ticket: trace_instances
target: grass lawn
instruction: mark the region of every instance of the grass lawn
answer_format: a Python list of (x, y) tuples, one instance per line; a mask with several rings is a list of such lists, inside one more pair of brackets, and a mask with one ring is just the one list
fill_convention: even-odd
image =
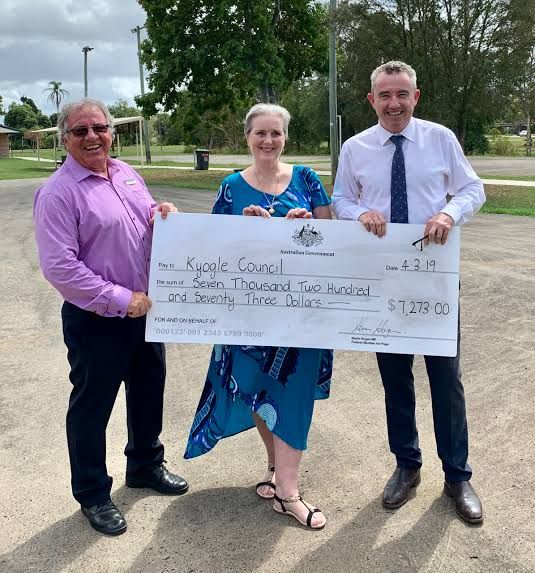
[[(487, 185), (485, 189), (487, 200), (481, 212), (500, 214), (522, 215), (535, 217), (535, 188)], [(192, 171), (143, 170), (143, 176), (147, 184), (155, 186), (168, 186), (178, 188), (217, 190), (220, 183), (225, 175), (221, 173), (201, 171)], [(328, 193), (332, 194), (332, 187), (329, 176), (321, 176), (322, 181)]]
[[(485, 186), (487, 201), (483, 207), (481, 212), (501, 214), (522, 215), (535, 217), (535, 187), (522, 187), (520, 183), (518, 187), (489, 185)], [(140, 171), (148, 185), (157, 186), (167, 186), (179, 188), (217, 190), (221, 181), (225, 177), (225, 173), (216, 171), (172, 170), (145, 169)], [(0, 180), (47, 177), (54, 171), (52, 164), (32, 162), (16, 159), (0, 159)], [(332, 186), (330, 182), (330, 176), (320, 176), (328, 193), (332, 193)], [(534, 177), (521, 179), (517, 177), (518, 181), (535, 179)]]
[[(177, 145), (161, 146), (151, 144), (151, 155), (155, 157), (163, 155), (175, 155), (185, 153), (191, 155), (191, 161), (189, 165), (193, 165), (193, 151), (191, 151), (192, 146)], [(134, 156), (138, 155), (138, 150), (135, 146), (121, 146), (120, 156)], [(28, 157), (37, 157), (37, 153), (30, 149), (26, 149), (22, 151), (14, 149), (13, 154), (16, 158), (17, 156)], [(53, 159), (54, 157), (53, 149), (40, 149), (40, 157), (44, 158)], [(244, 150), (238, 150), (231, 153), (234, 155), (245, 155), (248, 153)], [(57, 149), (57, 155), (58, 159), (67, 152), (63, 149)], [(118, 151), (110, 150), (110, 155), (116, 155)], [(211, 154), (218, 154), (217, 150), (211, 150)], [(143, 157), (145, 152), (143, 147)]]
[[(169, 166), (193, 168), (194, 164), (193, 160), (185, 162), (183, 161), (180, 162), (176, 161), (163, 160), (161, 161), (152, 159), (151, 166)], [(214, 169), (223, 167), (228, 168), (235, 168), (244, 169), (247, 165), (235, 163), (227, 163), (213, 162), (209, 165)], [(311, 166), (318, 165), (322, 165), (329, 161), (329, 157), (325, 160), (317, 161), (307, 161), (305, 165)], [(136, 160), (122, 160), (135, 167), (141, 167), (141, 163)], [(299, 161), (285, 161), (292, 165), (299, 165), (304, 162)]]
[(48, 177), (54, 172), (54, 163), (28, 161), (16, 159), (0, 159), (0, 180)]
[(535, 176), (507, 176), (488, 174), (483, 174), (478, 176), (482, 179), (489, 179), (502, 180), (523, 181), (535, 181)]
[(146, 183), (150, 186), (158, 185), (182, 189), (196, 189), (217, 190), (220, 184), (221, 180), (225, 177), (225, 173), (213, 171), (196, 171), (192, 169), (188, 171), (184, 170), (169, 170), (147, 169), (140, 169), (139, 171)]
[[(191, 154), (192, 160), (193, 161), (193, 146), (177, 145), (172, 145), (162, 146), (151, 143), (150, 147), (151, 155), (154, 156), (164, 155)], [(131, 146), (121, 146), (121, 155), (126, 156), (134, 156), (137, 154), (136, 145)], [(247, 149), (239, 149), (231, 152), (227, 151), (224, 153), (226, 154), (230, 153), (234, 155), (247, 155)], [(219, 154), (218, 150), (210, 150), (210, 154)], [(201, 145), (198, 145), (197, 148), (205, 148)]]
[[(156, 185), (167, 186), (175, 188), (217, 190), (222, 180), (227, 174), (223, 172), (215, 171), (176, 170), (139, 169), (139, 171), (148, 185)], [(330, 176), (320, 176), (321, 179), (328, 193), (332, 194), (332, 185), (330, 181)]]
[[(165, 160), (160, 161), (152, 159), (151, 166), (166, 166), (183, 167), (187, 167), (193, 169), (194, 165), (193, 160), (186, 162), (181, 162)], [(246, 166), (230, 163), (217, 163), (217, 165), (212, 165), (213, 168), (225, 167), (232, 168), (237, 168), (242, 169)], [(122, 160), (135, 167), (142, 167), (140, 162), (135, 160)]]
[[(185, 153), (185, 146), (181, 145), (167, 146), (163, 146), (163, 150), (160, 150), (160, 146), (151, 145), (151, 154), (155, 156), (160, 155), (171, 155)], [(29, 149), (22, 151), (14, 149), (13, 152), (13, 156), (32, 157), (37, 157), (37, 153)], [(130, 156), (137, 156), (136, 146), (122, 146), (121, 151), (121, 155)], [(54, 157), (53, 149), (40, 149), (40, 157), (44, 158), (53, 159)], [(58, 149), (57, 154), (58, 158), (66, 154), (65, 149)], [(109, 153), (113, 155), (117, 153), (112, 150)], [(192, 154), (191, 153), (193, 159), (193, 152)]]
[(480, 211), (487, 213), (521, 215), (535, 217), (535, 187), (511, 187), (505, 186), (485, 185), (485, 192), (488, 199)]

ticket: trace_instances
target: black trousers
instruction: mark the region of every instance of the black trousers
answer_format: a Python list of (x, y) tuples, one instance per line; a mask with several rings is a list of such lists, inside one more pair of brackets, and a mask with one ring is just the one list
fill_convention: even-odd
[[(469, 480), (472, 474), (471, 467), (467, 464), (468, 452), (468, 436), (464, 392), (461, 381), (460, 358), (460, 332), (458, 332), (457, 357), (424, 356), (430, 386), (435, 436), (438, 454), (441, 460), (446, 480), (450, 482)], [(397, 464), (402, 467), (420, 467), (422, 463), (421, 451), (419, 447), (415, 413), (415, 400), (413, 368), (414, 355), (376, 353), (385, 393), (388, 434), (390, 450), (396, 456)]]
[(70, 379), (73, 386), (70, 398), (66, 423), (71, 470), (73, 495), (82, 506), (89, 506), (105, 502), (109, 498), (112, 482), (106, 467), (106, 429), (121, 382), (125, 381), (127, 413), (128, 441), (125, 450), (127, 461), (127, 474), (147, 465), (163, 461), (164, 449), (159, 439), (162, 428), (163, 400), (165, 377), (165, 349), (163, 344), (144, 342), (145, 318), (105, 318), (65, 302), (62, 311), (64, 341), (68, 350), (68, 360), (71, 368)]

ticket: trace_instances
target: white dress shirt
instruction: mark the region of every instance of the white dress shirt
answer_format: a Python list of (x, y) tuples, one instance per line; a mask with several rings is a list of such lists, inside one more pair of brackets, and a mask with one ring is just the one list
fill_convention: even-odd
[[(403, 143), (406, 176), (409, 223), (423, 224), (431, 217), (439, 212), (448, 213), (459, 226), (469, 220), (486, 201), (482, 182), (468, 162), (453, 132), (441, 125), (412, 117), (410, 122), (401, 133), (406, 138)], [(389, 140), (393, 134), (378, 124), (348, 139), (342, 147), (332, 200), (337, 219), (356, 220), (364, 213), (372, 210), (382, 212), (386, 219), (390, 221), (391, 181), (391, 168), (395, 145)], [(451, 198), (448, 203), (448, 194)]]

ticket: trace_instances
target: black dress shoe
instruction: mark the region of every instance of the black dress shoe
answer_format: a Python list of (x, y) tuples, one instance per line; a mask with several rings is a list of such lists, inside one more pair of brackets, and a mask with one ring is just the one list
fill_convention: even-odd
[(396, 509), (402, 506), (408, 501), (411, 488), (415, 488), (421, 483), (420, 468), (404, 468), (398, 466), (389, 480), (386, 485), (383, 494), (383, 506), (390, 509)]
[(87, 507), (81, 506), (81, 511), (87, 518), (91, 526), (96, 530), (101, 533), (114, 536), (119, 535), (125, 532), (127, 528), (126, 520), (122, 514), (112, 501), (108, 499), (105, 503)]
[(477, 524), (482, 523), (483, 519), (482, 504), (477, 494), (471, 485), (469, 481), (462, 481), (460, 482), (445, 482), (444, 487), (444, 491), (448, 496), (453, 498), (455, 502), (456, 513), (464, 521), (470, 524)]
[(133, 488), (149, 488), (163, 494), (174, 495), (181, 495), (187, 492), (189, 485), (183, 478), (168, 471), (165, 467), (163, 463), (159, 463), (142, 468), (134, 473), (128, 473), (126, 477), (126, 486)]

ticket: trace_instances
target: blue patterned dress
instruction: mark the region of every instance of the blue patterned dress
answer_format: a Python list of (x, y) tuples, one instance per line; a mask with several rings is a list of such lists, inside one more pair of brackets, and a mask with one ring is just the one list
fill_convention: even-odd
[[(205, 384), (193, 422), (184, 457), (191, 458), (204, 454), (211, 450), (221, 438), (228, 437), (254, 427), (253, 412), (259, 415), (265, 422), (269, 430), (295, 449), (304, 450), (307, 446), (307, 438), (311, 422), (315, 399), (329, 398), (333, 358), (333, 350), (254, 346), (214, 345)], [(234, 173), (222, 181), (212, 213), (241, 215), (244, 208), (252, 204), (259, 205), (267, 209), (272, 205), (275, 210), (274, 216), (284, 217), (290, 209), (300, 207), (313, 211), (316, 207), (329, 205), (330, 201), (316, 173), (308, 167), (294, 165), (291, 181), (283, 193), (277, 196), (271, 196), (257, 190), (246, 182), (240, 173)]]

